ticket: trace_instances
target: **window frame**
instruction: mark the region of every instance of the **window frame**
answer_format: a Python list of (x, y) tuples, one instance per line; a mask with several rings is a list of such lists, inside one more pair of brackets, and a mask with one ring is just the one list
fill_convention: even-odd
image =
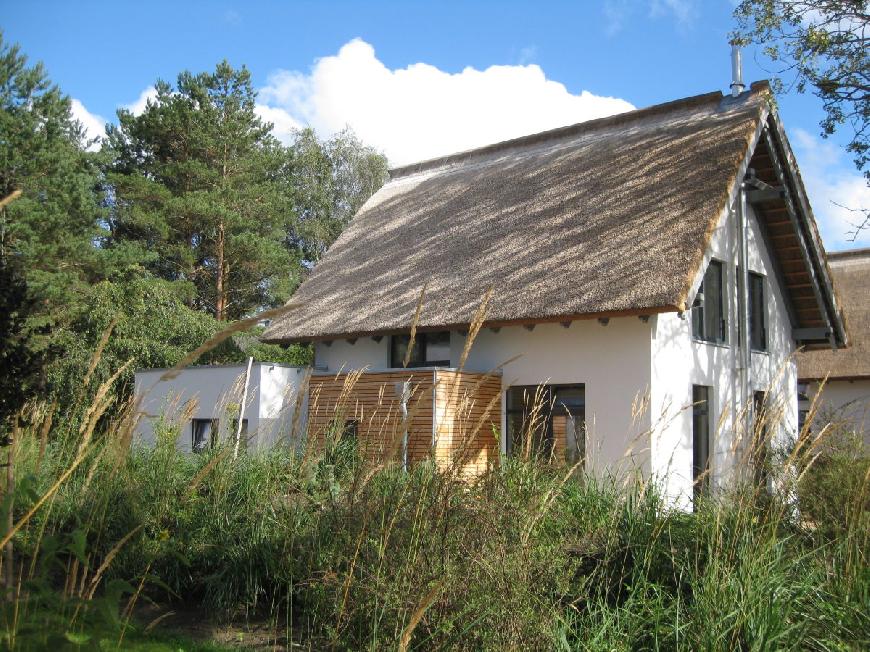
[[(416, 358), (412, 355), (406, 368), (442, 367), (450, 367), (450, 359), (430, 360), (427, 359), (427, 353), (430, 339), (434, 339), (434, 335), (442, 336), (446, 335), (448, 350), (450, 346), (450, 331), (433, 331), (429, 332), (419, 332), (415, 334), (414, 348), (419, 352), (419, 358)], [(396, 343), (405, 339), (410, 343), (410, 334), (400, 334), (390, 336), (389, 348), (390, 368), (403, 368), (404, 356), (400, 359), (397, 359), (396, 352)]]
[[(724, 261), (715, 258), (711, 258), (705, 270), (700, 284), (697, 289), (691, 310), (691, 330), (693, 339), (700, 342), (717, 345), (728, 346), (728, 305), (726, 301), (727, 273), (727, 266)], [(718, 296), (718, 326), (716, 335), (707, 334), (707, 314), (709, 297), (707, 288), (709, 284), (707, 279), (712, 270), (718, 270)]]
[[(766, 277), (760, 273), (749, 271), (748, 311), (749, 321), (749, 345), (752, 352), (768, 352), (768, 333), (767, 302)], [(756, 289), (760, 296), (758, 300), (762, 310), (758, 311), (754, 310), (756, 294)], [(756, 335), (760, 336), (760, 341), (756, 341)]]
[[(712, 471), (712, 445), (711, 428), (713, 421), (712, 407), (713, 387), (706, 385), (692, 384), (692, 482), (693, 508), (697, 508), (697, 504), (700, 497), (708, 493), (710, 485), (710, 478)], [(700, 397), (701, 390), (705, 396)], [(703, 428), (698, 427), (703, 423)]]
[[(191, 451), (195, 453), (201, 453), (214, 448), (217, 440), (217, 436), (219, 432), (219, 419), (213, 418), (191, 418)], [(204, 445), (197, 446), (197, 435), (198, 425), (209, 423), (208, 440)]]
[[(554, 439), (553, 416), (560, 416), (557, 398), (558, 390), (580, 390), (582, 394), (582, 404), (578, 407), (561, 404), (561, 413), (575, 420), (575, 445), (577, 444), (576, 429), (578, 415), (582, 432), (582, 445), (578, 446), (580, 465), (580, 469), (584, 468), (587, 457), (586, 404), (586, 383), (544, 383), (536, 385), (513, 385), (506, 388), (504, 396), (505, 416), (505, 455), (514, 456), (514, 435), (511, 430), (511, 415), (522, 415), (521, 427), (525, 429), (527, 410), (526, 408), (540, 389), (543, 393), (542, 400), (545, 406), (549, 403), (550, 407), (547, 414), (542, 441), (533, 453), (548, 458), (552, 455)], [(512, 407), (511, 391), (528, 393), (529, 401), (524, 398), (520, 401), (521, 407)], [(565, 452), (568, 453), (567, 442)]]

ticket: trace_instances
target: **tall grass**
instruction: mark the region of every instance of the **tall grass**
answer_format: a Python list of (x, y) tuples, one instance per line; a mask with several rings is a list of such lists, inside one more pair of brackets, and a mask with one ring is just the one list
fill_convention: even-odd
[[(656, 487), (640, 476), (629, 481), (588, 477), (530, 453), (508, 460), (477, 479), (465, 478), (454, 465), (441, 469), (427, 461), (402, 470), (394, 432), (391, 460), (366, 461), (337, 428), (316, 446), (284, 447), (234, 458), (229, 443), (197, 456), (177, 451), (178, 424), (161, 421), (153, 448), (129, 447), (135, 406), (116, 406), (107, 381), (76, 409), (77, 421), (60, 419), (44, 406), (34, 406), (15, 446), (16, 487), (3, 503), (2, 523), (13, 505), (15, 559), (2, 608), (2, 634), (9, 649), (37, 649), (58, 645), (123, 649), (132, 636), (173, 625), (172, 612), (193, 607), (215, 621), (243, 618), (269, 622), (276, 645), (350, 650), (525, 649), (633, 650), (638, 649), (867, 649), (870, 645), (870, 465), (865, 450), (854, 443), (847, 448), (829, 431), (821, 440), (802, 437), (776, 461), (765, 455), (771, 493), (750, 482), (702, 500), (693, 514), (671, 509)], [(463, 430), (475, 434), (480, 424), (469, 422)]]
[[(29, 649), (63, 636), (67, 644), (97, 622), (127, 636), (146, 625), (128, 617), (137, 611), (131, 600), (159, 604), (159, 613), (196, 604), (217, 620), (241, 616), (271, 620), (276, 640), (295, 640), (307, 648), (379, 649), (406, 645), (408, 649), (857, 649), (868, 646), (870, 590), (866, 457), (832, 457), (804, 474), (801, 489), (801, 513), (777, 498), (750, 488), (706, 500), (693, 515), (669, 510), (655, 488), (639, 479), (627, 485), (566, 474), (564, 468), (533, 460), (505, 460), (501, 467), (471, 483), (424, 462), (406, 472), (390, 464), (373, 475), (348, 442), (338, 439), (306, 460), (284, 449), (233, 459), (221, 446), (201, 457), (178, 453), (171, 423), (158, 428), (157, 446), (120, 455), (114, 443), (121, 426), (110, 424), (93, 443), (85, 461), (15, 536), (19, 555), (17, 598), (3, 604), (4, 631), (10, 647)], [(19, 519), (70, 465), (71, 444), (50, 438), (40, 465), (39, 425), (21, 437), (16, 463), (21, 480), (15, 513)], [(834, 492), (830, 476), (849, 470), (853, 479), (837, 488), (843, 509), (813, 511)], [(811, 493), (823, 485), (827, 493), (822, 499)]]

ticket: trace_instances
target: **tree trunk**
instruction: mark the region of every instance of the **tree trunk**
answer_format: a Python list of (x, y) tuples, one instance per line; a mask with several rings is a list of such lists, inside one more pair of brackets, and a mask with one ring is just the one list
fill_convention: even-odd
[(219, 322), (225, 319), (226, 302), (225, 279), (225, 258), (224, 254), (225, 244), (225, 228), (222, 222), (218, 228), (217, 250), (216, 289), (215, 317)]

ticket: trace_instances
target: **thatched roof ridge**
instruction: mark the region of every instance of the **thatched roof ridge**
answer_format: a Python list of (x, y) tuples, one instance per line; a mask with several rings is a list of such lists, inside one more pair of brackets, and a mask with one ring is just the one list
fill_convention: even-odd
[(407, 331), (422, 287), (427, 287), (420, 329), (459, 327), (468, 324), (487, 289), (494, 289), (486, 318), (489, 325), (567, 320), (591, 317), (681, 310), (712, 230), (725, 207), (755, 134), (767, 114), (768, 86), (762, 82), (737, 98), (712, 93), (546, 132), (394, 170), (390, 181), (365, 204), (292, 299), (303, 305), (271, 326), (263, 337), (269, 341), (313, 340)]
[(828, 263), (833, 279), (834, 288), (838, 296), (850, 337), (850, 345), (847, 349), (802, 351), (797, 356), (799, 378), (804, 381), (819, 380), (828, 377), (832, 380), (845, 380), (870, 378), (870, 248), (828, 253)]

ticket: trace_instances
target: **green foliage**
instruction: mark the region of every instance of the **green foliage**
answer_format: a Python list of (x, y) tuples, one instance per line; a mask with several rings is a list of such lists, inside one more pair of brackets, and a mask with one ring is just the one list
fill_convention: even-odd
[(290, 240), (301, 258), (309, 263), (317, 262), (366, 200), (384, 184), (388, 177), (387, 161), (384, 156), (364, 145), (347, 129), (324, 142), (310, 129), (304, 129), (297, 134), (290, 148), (295, 224)]
[(162, 279), (190, 283), (197, 289), (191, 305), (211, 313), (219, 320), (238, 318), (286, 300), (299, 279), (299, 267), (283, 244), (286, 216), (290, 211), (288, 169), (285, 151), (270, 133), (270, 125), (261, 121), (255, 111), (255, 94), (247, 69), (236, 70), (224, 61), (211, 73), (180, 73), (175, 87), (161, 81), (156, 84), (157, 96), (138, 117), (123, 109), (118, 114), (119, 124), (108, 129), (108, 145), (113, 159), (107, 175), (114, 192), (110, 221), (113, 245), (139, 247), (150, 271)]
[[(671, 510), (644, 480), (612, 482), (577, 476), (566, 479), (564, 469), (514, 459), (471, 484), (422, 463), (406, 473), (394, 467), (374, 473), (340, 437), (318, 454), (277, 449), (232, 460), (228, 450), (218, 448), (198, 457), (179, 453), (174, 446), (179, 430), (164, 422), (155, 448), (117, 452), (108, 431), (105, 449), (98, 449), (21, 539), (21, 552), (28, 558), (40, 530), (54, 541), (40, 556), (87, 559), (93, 569), (127, 533), (142, 527), (116, 556), (105, 578), (143, 586), (144, 595), (170, 609), (198, 604), (221, 620), (236, 614), (269, 619), (290, 640), (310, 649), (393, 649), (416, 612), (420, 617), (411, 637), (411, 649), (864, 649), (870, 624), (866, 608), (870, 587), (867, 559), (868, 518), (852, 519), (833, 536), (793, 516), (788, 504), (749, 491), (703, 502), (692, 515)], [(62, 446), (52, 444), (31, 492), (17, 498), (24, 510), (64, 467)], [(25, 437), (18, 468), (34, 471), (35, 442)], [(866, 495), (866, 482), (844, 488), (843, 501)], [(54, 563), (49, 576), (58, 587), (69, 564)], [(812, 512), (814, 498), (802, 493), (801, 512)]]
[[(140, 116), (121, 110), (100, 153), (87, 152), (83, 129), (71, 116), (71, 100), (47, 79), (41, 64), (29, 67), (18, 46), (6, 44), (0, 39), (0, 199), (19, 189), (23, 195), (0, 209), (0, 354), (7, 373), (0, 389), (1, 422), (35, 392), (54, 393), (66, 410), (74, 407), (91, 355), (108, 325), (117, 319), (113, 336), (91, 380), (91, 390), (129, 359), (132, 363), (119, 382), (122, 393), (130, 389), (135, 368), (170, 366), (218, 330), (218, 322), (247, 316), (286, 301), (310, 265), (333, 241), (356, 210), (386, 179), (386, 160), (346, 131), (323, 143), (309, 130), (301, 132), (292, 147), (284, 147), (271, 134), (271, 125), (258, 119), (249, 71), (220, 63), (212, 73), (180, 73), (175, 86), (159, 81), (156, 96)], [(259, 361), (305, 364), (311, 361), (310, 347), (263, 345), (250, 334), (239, 334), (199, 362), (239, 362), (250, 356)]]
[[(739, 26), (733, 36), (741, 44), (756, 43), (762, 45), (766, 56), (786, 68), (781, 72), (793, 74), (796, 90), (803, 93), (808, 87), (822, 101), (826, 116), (821, 123), (823, 135), (829, 135), (844, 126), (853, 130), (847, 149), (855, 156), (856, 165), (870, 181), (870, 170), (866, 170), (870, 157), (868, 122), (870, 118), (870, 58), (866, 34), (870, 21), (870, 9), (866, 0), (743, 0), (734, 11)], [(774, 90), (782, 90), (785, 86), (781, 76), (774, 79)]]
[[(57, 333), (57, 344), (66, 354), (49, 369), (49, 379), (62, 405), (72, 406), (82, 390), (81, 384), (100, 340), (110, 325), (114, 324), (112, 334), (104, 348), (92, 377), (90, 387), (96, 387), (129, 361), (129, 365), (116, 385), (122, 397), (132, 392), (133, 373), (136, 369), (170, 367), (220, 329), (220, 325), (208, 314), (187, 308), (184, 286), (156, 279), (140, 268), (133, 267), (109, 280), (102, 281), (88, 289), (68, 327)], [(231, 345), (210, 351), (201, 363), (234, 357)]]
[(29, 345), (25, 330), (26, 320), (32, 309), (31, 300), (28, 296), (26, 282), (19, 261), (0, 252), (0, 367), (5, 371), (0, 377), (0, 431), (7, 420), (18, 408), (32, 391), (36, 380), (37, 364), (36, 356)]
[(55, 334), (68, 324), (89, 284), (104, 273), (109, 262), (95, 244), (102, 236), (98, 160), (82, 148), (83, 131), (71, 115), (70, 99), (48, 80), (40, 63), (31, 67), (16, 45), (9, 46), (0, 36), (0, 198), (5, 198), (17, 189), (22, 191), (21, 197), (0, 209), (0, 255), (6, 282), (11, 282), (10, 273), (18, 274), (17, 287), (26, 286), (26, 295), (22, 297), (8, 289), (3, 295), (0, 310), (16, 314), (13, 332), (5, 332), (3, 346), (9, 345), (11, 336), (27, 347), (33, 372), (16, 377), (24, 388), (33, 391), (41, 385), (39, 365), (57, 355)]
[(820, 535), (830, 539), (835, 539), (852, 528), (854, 519), (870, 518), (870, 492), (861, 491), (870, 474), (870, 452), (866, 449), (860, 433), (856, 433), (841, 425), (835, 426), (825, 436), (825, 442), (814, 461), (804, 470), (798, 488), (801, 503), (804, 507), (804, 516), (814, 524)]

